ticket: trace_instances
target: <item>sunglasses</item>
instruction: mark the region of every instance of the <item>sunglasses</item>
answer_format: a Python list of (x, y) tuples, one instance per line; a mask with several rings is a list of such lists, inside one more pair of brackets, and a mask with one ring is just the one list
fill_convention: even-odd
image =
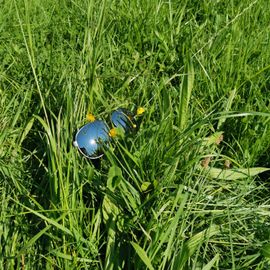
[[(100, 120), (93, 120), (93, 121), (83, 126), (77, 131), (73, 145), (78, 148), (79, 152), (84, 156), (89, 159), (98, 159), (103, 156), (103, 147), (107, 146), (111, 139), (110, 133), (110, 129), (104, 121)], [(120, 108), (112, 112), (110, 119), (112, 124), (116, 128), (121, 128), (126, 133), (127, 133), (135, 129), (136, 127), (134, 116), (131, 112), (122, 108)]]
[(126, 132), (128, 132), (134, 130), (136, 127), (134, 116), (131, 112), (126, 109), (122, 108), (120, 108), (112, 112), (111, 117), (111, 121), (115, 128), (121, 128)]

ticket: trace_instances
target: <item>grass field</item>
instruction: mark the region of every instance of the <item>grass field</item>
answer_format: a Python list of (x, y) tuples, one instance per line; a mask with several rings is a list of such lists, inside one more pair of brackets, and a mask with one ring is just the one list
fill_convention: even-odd
[[(268, 0), (215, 0), (146, 1), (142, 0), (83, 0), (77, 1), (8, 0), (0, 2), (0, 237), (0, 269), (118, 269), (153, 270), (270, 269), (270, 199), (269, 195), (270, 141), (270, 13)], [(97, 167), (80, 155), (72, 145), (74, 135), (80, 126), (86, 123), (86, 114), (91, 112), (99, 119), (107, 119), (112, 111), (121, 106), (135, 112), (139, 106), (145, 109), (144, 115), (139, 116), (140, 128), (136, 133), (113, 141)]]

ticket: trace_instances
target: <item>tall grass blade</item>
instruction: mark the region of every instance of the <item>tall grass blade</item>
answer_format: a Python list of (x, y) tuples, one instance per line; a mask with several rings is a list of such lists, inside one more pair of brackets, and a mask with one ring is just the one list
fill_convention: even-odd
[(180, 91), (179, 110), (179, 118), (180, 116), (179, 123), (179, 127), (180, 129), (184, 129), (187, 123), (189, 116), (189, 107), (191, 106), (190, 101), (191, 96), (194, 83), (194, 70), (192, 62), (190, 61), (187, 66), (187, 74), (183, 76), (183, 78), (182, 82), (180, 86)]
[[(237, 91), (237, 89), (235, 89), (231, 91), (228, 99), (226, 103), (224, 111), (225, 113), (230, 111), (232, 107), (233, 101), (236, 95)], [(226, 117), (222, 118), (220, 118), (218, 122), (217, 129), (218, 130), (225, 121), (226, 119)]]
[[(60, 224), (55, 220), (47, 217), (39, 212), (32, 209), (22, 204), (17, 201), (15, 201), (16, 203), (20, 205), (24, 208), (26, 209), (31, 213), (37, 216), (43, 220), (44, 221), (54, 226), (55, 227), (68, 235), (74, 236), (73, 235), (73, 233), (66, 227)], [(67, 215), (67, 213), (63, 213), (62, 218)]]

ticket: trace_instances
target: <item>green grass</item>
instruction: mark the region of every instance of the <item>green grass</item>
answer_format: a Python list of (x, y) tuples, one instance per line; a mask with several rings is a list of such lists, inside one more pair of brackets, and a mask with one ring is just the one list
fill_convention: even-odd
[[(270, 98), (269, 94), (270, 78), (270, 13), (267, 0), (195, 1), (91, 1), (35, 1), (31, 0), (17, 1), (1, 1), (0, 18), (0, 216), (0, 269), (156, 269), (160, 270), (201, 269), (270, 269), (270, 231), (269, 172), (264, 168), (270, 168)], [(106, 119), (114, 108), (123, 107), (133, 110), (140, 106), (146, 109), (137, 133), (122, 139), (116, 139), (105, 153), (98, 168), (81, 156), (72, 145), (74, 133), (85, 122), (86, 112), (93, 112), (97, 118)], [(225, 161), (230, 161), (231, 168), (223, 171)]]

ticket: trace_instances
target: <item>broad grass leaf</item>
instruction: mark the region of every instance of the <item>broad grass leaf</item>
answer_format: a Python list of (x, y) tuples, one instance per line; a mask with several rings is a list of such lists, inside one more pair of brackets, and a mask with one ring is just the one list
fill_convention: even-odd
[(144, 192), (149, 191), (150, 188), (151, 190), (152, 183), (150, 182), (143, 182), (141, 186), (141, 190)]
[(211, 178), (229, 180), (235, 180), (242, 179), (250, 177), (255, 176), (263, 172), (270, 170), (270, 168), (260, 167), (255, 167), (251, 168), (247, 168), (231, 169), (225, 169), (227, 170), (216, 168), (211, 168), (207, 169)]
[(103, 200), (102, 209), (103, 218), (105, 223), (108, 221), (112, 220), (111, 219), (115, 221), (117, 216), (118, 215), (120, 211), (118, 207), (116, 205), (109, 197), (110, 196), (105, 195)]
[(265, 244), (262, 248), (261, 251), (261, 252), (264, 257), (269, 259), (270, 257), (270, 243)]
[(136, 243), (132, 241), (131, 244), (135, 250), (138, 255), (144, 263), (148, 268), (148, 269), (153, 270), (154, 270), (154, 266), (153, 268), (151, 261), (147, 255), (144, 249), (142, 248)]
[(215, 258), (210, 259), (212, 260), (208, 262), (202, 269), (203, 270), (209, 270), (213, 267), (216, 262), (218, 262), (220, 255), (221, 254), (217, 254), (213, 257)]
[(173, 270), (178, 270), (183, 269), (188, 259), (191, 257), (204, 241), (206, 241), (213, 236), (219, 233), (219, 228), (217, 225), (213, 225), (208, 228), (198, 233), (192, 237), (183, 245), (183, 249), (182, 250), (178, 255), (175, 261), (173, 268)]
[(114, 165), (110, 167), (108, 174), (107, 187), (111, 190), (113, 191), (116, 188), (120, 182), (122, 178), (122, 170), (117, 166)]

